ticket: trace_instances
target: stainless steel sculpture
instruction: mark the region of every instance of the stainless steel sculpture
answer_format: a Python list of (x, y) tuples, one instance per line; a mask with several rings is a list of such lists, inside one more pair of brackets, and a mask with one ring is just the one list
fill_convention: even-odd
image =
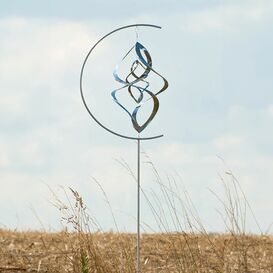
[[(137, 165), (137, 264), (136, 262), (137, 273), (141, 273), (140, 260), (140, 140), (148, 140), (161, 137), (164, 135), (159, 135), (148, 137), (140, 137), (140, 133), (144, 130), (157, 114), (159, 107), (159, 101), (157, 96), (168, 88), (168, 81), (153, 68), (152, 57), (146, 48), (138, 41), (132, 46), (122, 59), (122, 61), (133, 51), (135, 51), (136, 59), (132, 64), (128, 75), (123, 79), (118, 73), (119, 68), (117, 65), (113, 73), (115, 80), (121, 84), (121, 87), (112, 91), (111, 95), (115, 103), (128, 114), (132, 122), (133, 127), (137, 132), (137, 136), (128, 136), (118, 133), (102, 124), (91, 111), (87, 104), (83, 91), (83, 76), (86, 63), (92, 52), (103, 40), (112, 34), (127, 28), (142, 27), (149, 27), (161, 29), (159, 26), (147, 24), (135, 24), (122, 27), (112, 31), (101, 38), (89, 51), (82, 65), (80, 77), (80, 89), (81, 97), (85, 107), (89, 114), (102, 128), (115, 135), (126, 139), (137, 140), (137, 152), (138, 156)], [(153, 105), (153, 109), (145, 122), (141, 126), (139, 123), (137, 117), (140, 108), (148, 101), (152, 101)], [(118, 99), (117, 94), (120, 92), (128, 92), (128, 94), (136, 104), (136, 106), (131, 113)], [(154, 91), (150, 90), (150, 85), (148, 79), (149, 73), (155, 73), (162, 81), (162, 86), (160, 90)], [(137, 91), (137, 95), (135, 95), (135, 91)]]
[[(138, 133), (142, 132), (154, 118), (159, 108), (159, 101), (157, 95), (167, 89), (168, 85), (167, 80), (158, 73), (152, 68), (152, 60), (151, 56), (146, 48), (140, 43), (136, 42), (134, 46), (127, 52), (122, 60), (124, 60), (133, 49), (136, 51), (137, 59), (133, 63), (131, 67), (130, 72), (124, 80), (118, 74), (118, 65), (113, 73), (115, 80), (124, 85), (121, 88), (114, 90), (111, 94), (115, 102), (130, 116), (133, 126)], [(137, 104), (132, 113), (131, 113), (117, 100), (116, 93), (119, 91), (123, 91), (123, 89), (127, 89), (128, 93)], [(153, 101), (153, 107), (152, 111), (150, 115), (143, 125), (139, 125), (137, 120), (137, 116), (138, 112), (142, 105), (150, 99), (154, 100)], [(161, 79), (162, 78), (164, 83), (161, 89), (155, 93), (148, 89), (150, 84), (146, 79), (151, 71), (158, 75)], [(139, 76), (135, 73), (138, 68), (142, 68), (142, 72)], [(139, 92), (136, 98), (132, 91), (133, 88)], [(145, 95), (149, 96), (145, 100)], [(144, 85), (140, 85), (141, 82)]]

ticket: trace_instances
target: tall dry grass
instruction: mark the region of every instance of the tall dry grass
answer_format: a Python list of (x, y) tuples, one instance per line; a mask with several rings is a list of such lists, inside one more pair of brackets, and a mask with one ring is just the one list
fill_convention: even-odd
[[(219, 201), (219, 214), (226, 228), (226, 234), (212, 234), (207, 231), (189, 195), (185, 189), (181, 191), (181, 185), (177, 182), (179, 178), (167, 177), (164, 181), (153, 164), (147, 157), (148, 163), (154, 175), (157, 191), (141, 189), (143, 200), (147, 203), (154, 221), (159, 232), (154, 232), (149, 223), (142, 223), (142, 229), (146, 231), (142, 234), (141, 255), (142, 273), (165, 273), (169, 272), (178, 273), (207, 273), (211, 272), (220, 273), (262, 273), (268, 273), (273, 272), (273, 237), (262, 232), (252, 210), (238, 181), (231, 171), (227, 171), (220, 179), (224, 192), (224, 196), (212, 191), (212, 195)], [(63, 232), (53, 234), (44, 232), (15, 232), (0, 230), (0, 272), (44, 272), (102, 273), (135, 273), (136, 235), (120, 232), (114, 211), (106, 193), (98, 181), (94, 180), (103, 194), (113, 219), (113, 224), (117, 232), (105, 233), (96, 218), (90, 212), (79, 192), (71, 188), (63, 189), (64, 198), (60, 198), (53, 190), (53, 204), (59, 210), (64, 228)], [(250, 216), (260, 230), (260, 234), (256, 235), (247, 234), (247, 220)], [(136, 177), (126, 162), (120, 160), (119, 162), (136, 181)]]
[[(224, 196), (220, 197), (217, 193), (212, 192), (219, 202), (221, 209), (219, 209), (220, 216), (226, 228), (226, 234), (211, 234), (206, 230), (190, 197), (186, 190), (181, 192), (176, 179), (169, 177), (164, 182), (156, 168), (151, 161), (147, 160), (153, 172), (158, 190), (147, 192), (141, 188), (143, 198), (147, 203), (158, 229), (160, 233), (143, 233), (142, 238), (142, 272), (181, 272), (190, 273), (216, 272), (220, 273), (231, 272), (247, 273), (254, 272), (273, 272), (273, 254), (272, 237), (263, 233), (238, 181), (231, 171), (227, 171), (220, 178), (224, 191)], [(89, 213), (79, 193), (73, 189), (69, 189), (72, 199), (66, 194), (66, 203), (55, 197), (55, 205), (62, 213), (66, 226), (72, 226), (77, 235), (77, 244), (74, 249), (75, 256), (72, 263), (75, 272), (88, 273), (94, 272), (105, 273), (119, 272), (126, 273), (135, 272), (135, 260), (136, 250), (135, 239), (133, 235), (120, 233), (114, 213), (106, 193), (98, 182), (94, 180), (102, 192), (109, 207), (117, 232), (113, 234), (100, 233), (101, 228), (98, 222)], [(247, 235), (247, 219), (251, 216), (260, 231), (259, 235)], [(119, 162), (136, 181), (135, 175), (126, 162), (120, 160)], [(141, 223), (144, 230), (153, 231), (148, 223)]]

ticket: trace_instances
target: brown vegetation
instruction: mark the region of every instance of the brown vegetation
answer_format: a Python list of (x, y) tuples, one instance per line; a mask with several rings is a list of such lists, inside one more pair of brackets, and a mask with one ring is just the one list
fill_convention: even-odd
[[(83, 249), (83, 242), (78, 233), (70, 233), (16, 232), (0, 230), (0, 273), (13, 272), (82, 272), (99, 272), (110, 273), (114, 272), (129, 273), (135, 272), (135, 236), (131, 234), (103, 233), (87, 234), (80, 234), (84, 237), (86, 245)], [(252, 236), (210, 235), (168, 234), (143, 234), (142, 239), (142, 272), (213, 272), (229, 272), (248, 273), (253, 272), (260, 273), (273, 272), (273, 236)]]

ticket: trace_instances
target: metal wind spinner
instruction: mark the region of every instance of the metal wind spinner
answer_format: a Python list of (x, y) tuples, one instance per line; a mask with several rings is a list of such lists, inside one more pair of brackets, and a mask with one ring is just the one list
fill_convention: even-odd
[[(159, 108), (159, 101), (157, 96), (168, 88), (168, 83), (166, 79), (153, 69), (152, 64), (152, 59), (150, 54), (146, 48), (139, 42), (136, 42), (134, 46), (126, 53), (122, 60), (122, 61), (128, 56), (130, 52), (134, 50), (136, 54), (137, 58), (132, 64), (130, 69), (130, 73), (123, 80), (118, 74), (118, 65), (113, 73), (115, 80), (123, 85), (121, 88), (114, 90), (111, 94), (115, 102), (130, 116), (134, 128), (139, 134), (143, 131), (153, 119), (157, 113)], [(127, 89), (128, 93), (131, 97), (138, 105), (134, 109), (132, 113), (119, 102), (116, 95), (118, 91), (124, 91), (124, 89)], [(138, 123), (137, 116), (139, 110), (144, 103), (150, 100), (154, 101), (153, 102), (153, 108), (151, 113), (146, 121), (141, 125)], [(163, 80), (163, 84), (162, 88), (155, 93), (148, 89), (150, 85), (149, 81), (147, 81), (147, 76), (148, 78), (150, 72), (152, 72), (159, 76)], [(134, 96), (133, 89), (138, 91), (138, 96)]]
[[(141, 273), (140, 240), (140, 165), (140, 140), (149, 140), (161, 137), (164, 135), (159, 135), (147, 137), (140, 137), (140, 133), (144, 130), (157, 114), (159, 107), (159, 101), (157, 96), (168, 88), (168, 81), (153, 68), (151, 55), (148, 51), (140, 42), (136, 42), (134, 46), (125, 54), (122, 60), (125, 60), (129, 53), (134, 50), (136, 55), (136, 60), (132, 63), (129, 74), (123, 80), (118, 73), (118, 65), (113, 73), (115, 80), (123, 85), (119, 88), (112, 91), (111, 95), (115, 103), (125, 111), (130, 117), (133, 127), (138, 132), (138, 137), (132, 136), (127, 136), (117, 132), (107, 127), (97, 119), (87, 104), (83, 90), (83, 79), (86, 63), (94, 49), (106, 38), (114, 33), (128, 28), (137, 27), (148, 27), (162, 29), (159, 26), (147, 24), (135, 24), (122, 27), (112, 31), (101, 38), (89, 51), (82, 65), (80, 76), (80, 91), (82, 100), (87, 111), (97, 124), (107, 131), (119, 137), (133, 140), (137, 140), (137, 234), (136, 257), (137, 258), (136, 265), (136, 272)], [(148, 100), (153, 102), (152, 110), (146, 121), (141, 126), (139, 123), (137, 117), (140, 109)], [(118, 93), (127, 91), (129, 96), (132, 98), (137, 105), (131, 113), (118, 99)], [(153, 73), (163, 80), (163, 84), (160, 90), (152, 91), (148, 79), (149, 73)]]

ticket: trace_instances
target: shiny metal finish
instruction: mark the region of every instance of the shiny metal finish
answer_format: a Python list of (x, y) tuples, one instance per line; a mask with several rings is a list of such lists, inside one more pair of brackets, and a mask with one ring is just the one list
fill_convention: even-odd
[[(84, 94), (83, 89), (83, 81), (84, 71), (87, 61), (91, 55), (91, 54), (96, 47), (106, 38), (116, 32), (123, 30), (123, 29), (139, 27), (150, 27), (160, 29), (162, 28), (159, 26), (148, 24), (134, 24), (132, 25), (124, 26), (110, 32), (97, 41), (93, 47), (90, 50), (86, 56), (81, 69), (80, 76), (80, 91), (82, 100), (85, 107), (90, 116), (91, 116), (96, 123), (109, 132), (117, 136), (128, 139), (136, 140), (140, 139), (141, 140), (148, 140), (158, 138), (163, 136), (164, 135), (160, 135), (148, 137), (141, 137), (127, 136), (119, 133), (107, 127), (98, 120), (94, 114), (90, 109), (87, 104)], [(136, 119), (136, 114), (138, 113), (135, 113), (133, 120)], [(160, 76), (160, 75), (151, 68), (152, 72), (153, 71)], [(138, 53), (141, 49), (139, 46), (138, 51)], [(140, 130), (140, 127), (139, 129), (136, 123), (136, 125), (137, 129)], [(159, 94), (159, 92), (158, 91), (155, 95)], [(138, 111), (137, 109), (136, 112)]]
[[(118, 74), (118, 67), (117, 65), (113, 73), (115, 80), (123, 85), (121, 88), (114, 90), (111, 94), (115, 102), (130, 116), (134, 128), (139, 134), (143, 131), (153, 119), (157, 113), (159, 106), (159, 100), (156, 96), (168, 88), (168, 83), (166, 79), (153, 69), (152, 64), (152, 59), (150, 54), (146, 48), (139, 42), (136, 42), (134, 47), (131, 48), (125, 55), (122, 60), (123, 61), (129, 54), (134, 48), (136, 54), (137, 60), (134, 61), (131, 67), (130, 72), (124, 80)], [(134, 109), (132, 113), (121, 104), (117, 98), (117, 92), (125, 91), (126, 89), (133, 100), (134, 100), (137, 105)], [(138, 123), (137, 118), (138, 111), (140, 110), (142, 105), (152, 99), (153, 103), (153, 108), (151, 113), (147, 120), (141, 125)], [(148, 89), (150, 85), (147, 79), (150, 72), (153, 72), (163, 80), (163, 85), (161, 89), (156, 92), (153, 92)], [(137, 90), (138, 92), (138, 98), (133, 94), (132, 89)], [(143, 72), (138, 76), (136, 72), (140, 68)], [(147, 97), (145, 100), (145, 96)]]
[(141, 273), (141, 249), (140, 230), (140, 141), (138, 138), (137, 142), (138, 146), (138, 150), (137, 169), (137, 254), (136, 269), (137, 269), (136, 273)]

